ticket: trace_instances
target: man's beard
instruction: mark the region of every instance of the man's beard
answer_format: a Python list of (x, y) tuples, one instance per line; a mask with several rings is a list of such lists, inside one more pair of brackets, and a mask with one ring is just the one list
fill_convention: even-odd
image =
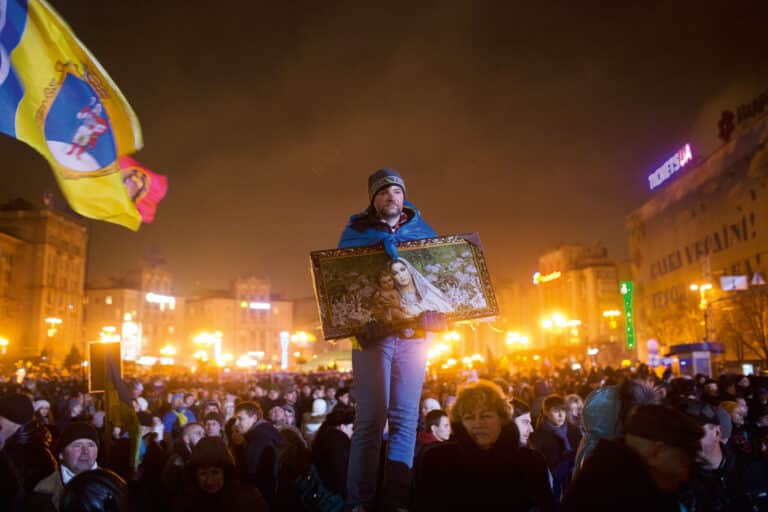
[(392, 202), (391, 204), (384, 205), (378, 213), (378, 215), (382, 220), (399, 219), (402, 214), (402, 208)]

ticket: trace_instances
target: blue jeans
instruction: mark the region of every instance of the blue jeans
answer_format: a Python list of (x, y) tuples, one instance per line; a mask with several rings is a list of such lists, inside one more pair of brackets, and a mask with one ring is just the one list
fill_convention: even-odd
[(427, 344), (425, 338), (412, 339), (390, 336), (361, 350), (352, 350), (354, 386), (357, 409), (351, 445), (347, 483), (348, 491), (348, 503), (355, 505), (371, 505), (375, 498), (383, 430), (387, 419), (389, 420), (388, 452), (387, 456), (389, 460), (405, 463), (408, 467), (412, 467), (421, 394), (425, 371)]

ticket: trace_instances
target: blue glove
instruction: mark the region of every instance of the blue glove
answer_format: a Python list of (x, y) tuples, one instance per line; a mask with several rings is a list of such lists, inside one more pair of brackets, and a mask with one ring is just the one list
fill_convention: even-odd
[(448, 326), (447, 323), (446, 315), (443, 313), (435, 311), (424, 311), (419, 317), (419, 324), (422, 329), (426, 331), (439, 331), (446, 330)]

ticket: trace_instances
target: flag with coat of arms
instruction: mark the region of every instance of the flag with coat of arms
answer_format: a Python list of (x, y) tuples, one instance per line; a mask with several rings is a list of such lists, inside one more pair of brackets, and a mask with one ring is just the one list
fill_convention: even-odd
[[(142, 222), (151, 222), (156, 204), (151, 209), (152, 215), (145, 218), (121, 166), (120, 158), (138, 151), (143, 145), (141, 129), (135, 113), (112, 79), (54, 10), (43, 0), (0, 0), (0, 131), (29, 145), (46, 158), (55, 174), (58, 183), (73, 210), (84, 216), (116, 223), (137, 231)], [(152, 181), (158, 189), (140, 194), (142, 198), (163, 197), (168, 185), (164, 177)]]

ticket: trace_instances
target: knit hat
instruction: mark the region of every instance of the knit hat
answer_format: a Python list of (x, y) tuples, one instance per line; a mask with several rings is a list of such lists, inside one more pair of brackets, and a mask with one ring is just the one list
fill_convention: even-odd
[(314, 416), (318, 416), (326, 414), (327, 410), (327, 402), (323, 399), (315, 399), (312, 404), (312, 410), (311, 414)]
[(512, 405), (513, 410), (512, 415), (513, 418), (517, 418), (525, 414), (530, 413), (530, 406), (525, 402), (516, 398), (514, 398), (508, 402)]
[(32, 403), (28, 396), (17, 393), (10, 393), (0, 397), (0, 417), (3, 417), (12, 422), (21, 425), (28, 423), (32, 419), (34, 412)]
[(139, 397), (135, 399), (137, 403), (140, 411), (147, 411), (149, 406), (148, 407), (148, 402), (145, 398), (141, 397)]
[(712, 424), (715, 425), (720, 425), (720, 421), (716, 407), (702, 401), (694, 399), (685, 399), (679, 402), (678, 408), (689, 417), (696, 421), (700, 425)]
[(192, 449), (189, 461), (189, 465), (194, 468), (206, 466), (212, 466), (219, 467), (226, 470), (232, 470), (234, 467), (234, 462), (231, 454), (220, 437), (207, 436), (202, 438)]
[(47, 400), (41, 399), (34, 402), (33, 403), (33, 410), (36, 412), (40, 410), (42, 408), (49, 408), (50, 410), (50, 404)]
[(426, 398), (423, 402), (423, 406), (426, 410), (428, 412), (432, 410), (436, 410), (441, 409), (441, 407), (439, 403), (436, 399), (432, 398)]
[(639, 406), (628, 419), (625, 428), (625, 434), (634, 435), (648, 440), (659, 441), (665, 444), (682, 449), (693, 459), (700, 447), (700, 440), (703, 436), (703, 429), (693, 420), (681, 412), (666, 406), (650, 404)]
[(99, 438), (97, 430), (90, 424), (86, 422), (73, 422), (64, 429), (57, 441), (56, 451), (60, 453), (72, 442), (79, 439), (88, 439), (94, 441), (98, 446), (99, 442)]
[(396, 170), (388, 168), (382, 168), (369, 176), (368, 181), (369, 200), (372, 201), (376, 194), (383, 188), (392, 185), (396, 185), (400, 187), (405, 195), (406, 189), (404, 181), (400, 175)]

